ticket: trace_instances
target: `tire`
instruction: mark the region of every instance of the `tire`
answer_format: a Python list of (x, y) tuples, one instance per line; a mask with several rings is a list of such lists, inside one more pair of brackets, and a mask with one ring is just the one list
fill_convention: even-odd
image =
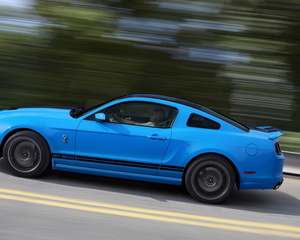
[(235, 184), (235, 173), (232, 167), (229, 162), (222, 158), (218, 156), (212, 155), (209, 155), (198, 158), (188, 167), (185, 177), (185, 182), (186, 188), (191, 196), (200, 201), (206, 203), (217, 203), (221, 202), (227, 198), (232, 192)]
[(46, 169), (50, 162), (51, 158), (49, 147), (47, 143), (43, 137), (38, 134), (34, 132), (28, 131), (22, 131), (12, 135), (6, 142), (4, 146), (3, 155), (6, 164), (13, 174), (22, 177), (35, 177), (43, 173), (44, 170)]

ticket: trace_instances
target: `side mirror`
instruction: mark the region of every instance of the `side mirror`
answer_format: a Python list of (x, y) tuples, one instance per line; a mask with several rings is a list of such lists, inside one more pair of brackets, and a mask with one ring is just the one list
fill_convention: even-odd
[(98, 121), (105, 121), (106, 119), (105, 113), (96, 113), (95, 115), (95, 119)]

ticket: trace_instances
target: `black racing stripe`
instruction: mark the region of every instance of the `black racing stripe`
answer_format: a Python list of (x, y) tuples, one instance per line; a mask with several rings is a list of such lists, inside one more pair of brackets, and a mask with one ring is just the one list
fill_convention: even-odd
[(274, 132), (283, 132), (281, 130), (276, 128), (271, 128), (273, 129), (268, 129), (268, 132), (271, 132), (269, 133)]
[(272, 132), (278, 132), (276, 131), (283, 132), (279, 129), (271, 126), (269, 127), (265, 127), (264, 129), (269, 132), (271, 133)]
[(137, 167), (141, 168), (158, 169), (167, 171), (171, 171), (182, 172), (184, 168), (182, 167), (166, 165), (153, 164), (145, 163), (141, 163), (129, 161), (114, 160), (108, 159), (95, 158), (91, 157), (77, 156), (72, 155), (62, 154), (53, 153), (51, 157), (56, 158), (67, 160), (75, 160), (80, 161), (97, 163), (115, 165), (124, 166)]
[(160, 170), (176, 171), (182, 172), (184, 169), (184, 167), (171, 166), (167, 165), (162, 165), (160, 168)]
[(124, 161), (117, 160), (103, 159), (96, 158), (82, 157), (77, 156), (77, 160), (80, 161), (90, 162), (106, 164), (116, 165), (125, 166), (138, 167), (143, 168), (158, 169), (159, 167), (159, 165), (157, 164), (151, 164), (134, 162)]

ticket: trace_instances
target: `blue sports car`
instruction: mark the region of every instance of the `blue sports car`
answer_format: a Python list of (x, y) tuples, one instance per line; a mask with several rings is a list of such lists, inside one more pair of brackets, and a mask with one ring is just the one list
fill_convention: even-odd
[(23, 177), (34, 177), (39, 175), (50, 165), (55, 170), (65, 171), (170, 184), (185, 186), (191, 196), (202, 202), (209, 203), (218, 203), (227, 198), (232, 192), (235, 185), (239, 189), (276, 189), (283, 183), (283, 173), (284, 157), (279, 147), (278, 138), (283, 133), (278, 129), (271, 127), (249, 127), (201, 105), (184, 100), (165, 96), (146, 94), (130, 94), (104, 103), (90, 109), (78, 108), (48, 107), (13, 108), (0, 111), (0, 153), (8, 167), (15, 175)]

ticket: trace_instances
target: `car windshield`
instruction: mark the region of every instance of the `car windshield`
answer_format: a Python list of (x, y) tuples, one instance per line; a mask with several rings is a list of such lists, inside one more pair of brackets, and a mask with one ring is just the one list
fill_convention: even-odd
[(80, 117), (85, 114), (92, 111), (97, 108), (110, 102), (112, 102), (116, 100), (120, 99), (120, 97), (118, 98), (116, 98), (112, 100), (106, 101), (102, 103), (87, 109), (80, 107), (73, 108), (70, 112), (70, 114), (73, 118), (77, 118)]

